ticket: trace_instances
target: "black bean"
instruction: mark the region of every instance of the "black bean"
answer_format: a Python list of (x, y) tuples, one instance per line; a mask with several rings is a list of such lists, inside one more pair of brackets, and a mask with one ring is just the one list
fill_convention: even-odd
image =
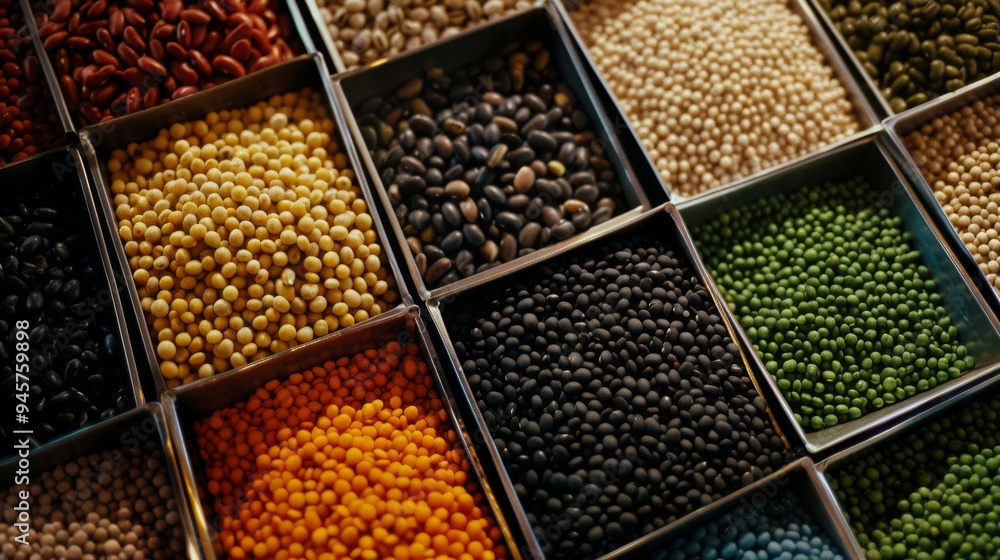
[[(597, 557), (757, 480), (780, 467), (788, 459), (750, 379), (733, 354), (735, 347), (711, 299), (683, 255), (667, 250), (661, 242), (644, 234), (624, 237), (576, 251), (510, 278), (503, 292), (476, 290), (443, 309), (447, 326), (480, 409), (486, 417), (506, 419), (491, 434), (547, 557), (576, 559), (585, 548)], [(539, 331), (553, 336), (528, 336)]]

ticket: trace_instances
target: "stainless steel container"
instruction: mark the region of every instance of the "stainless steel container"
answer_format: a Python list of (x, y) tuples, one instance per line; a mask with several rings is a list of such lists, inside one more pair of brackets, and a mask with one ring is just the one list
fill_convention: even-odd
[[(798, 15), (809, 29), (814, 45), (824, 57), (848, 95), (853, 105), (860, 127), (860, 131), (815, 151), (732, 182), (689, 197), (671, 192), (660, 175), (656, 173), (660, 186), (674, 203), (681, 204), (689, 200), (695, 200), (712, 193), (729, 189), (746, 181), (771, 174), (808, 160), (816, 155), (826, 153), (851, 142), (879, 126), (881, 116), (873, 108), (866, 95), (864, 87), (858, 83), (804, 0), (787, 0), (788, 7)], [(580, 34), (573, 23), (570, 14), (590, 0), (549, 0), (549, 4), (557, 10), (572, 36), (575, 47), (582, 55), (586, 65), (588, 74), (594, 76), (602, 85), (596, 89), (604, 96), (603, 102), (611, 114), (624, 115), (620, 102), (599, 72)], [(642, 141), (630, 124), (621, 134), (630, 138), (621, 140), (623, 144), (642, 147)], [(655, 166), (647, 154), (647, 164), (655, 170)], [(648, 189), (654, 188), (649, 184)]]
[[(418, 49), (377, 67), (335, 78), (337, 95), (347, 114), (349, 126), (382, 204), (383, 218), (394, 233), (419, 296), (425, 300), (473, 285), (483, 274), (508, 273), (524, 267), (525, 259), (521, 258), (439, 288), (432, 289), (426, 285), (417, 268), (414, 255), (407, 245), (405, 234), (387, 194), (387, 188), (362, 136), (356, 115), (358, 107), (370, 98), (389, 94), (411, 79), (433, 68), (455, 69), (482, 61), (500, 48), (516, 40), (540, 40), (545, 42), (561, 72), (562, 78), (576, 96), (581, 108), (587, 113), (600, 139), (607, 143), (605, 152), (615, 171), (628, 209), (620, 215), (586, 232), (610, 232), (632, 217), (649, 208), (649, 203), (632, 170), (631, 163), (621, 157), (622, 151), (618, 143), (617, 131), (605, 112), (595, 101), (594, 89), (585, 77), (580, 61), (570, 46), (568, 38), (551, 9), (535, 8), (528, 11), (501, 19), (494, 23), (467, 31), (439, 43)], [(538, 250), (536, 254), (549, 255), (572, 240), (567, 240)]]
[[(118, 353), (119, 359), (116, 383), (124, 386), (133, 406), (142, 406), (145, 401), (137, 373), (129, 336), (125, 324), (125, 317), (120, 294), (122, 283), (111, 264), (107, 248), (101, 238), (99, 220), (82, 159), (78, 149), (56, 148), (0, 170), (0, 188), (6, 192), (0, 208), (0, 214), (6, 214), (6, 209), (14, 208), (17, 204), (31, 201), (63, 210), (66, 214), (79, 216), (72, 224), (87, 241), (88, 252), (96, 258), (96, 264), (102, 268), (104, 279), (101, 293), (91, 295), (91, 304), (111, 307), (110, 313), (102, 318), (115, 323), (110, 326), (119, 339)], [(10, 450), (4, 450), (0, 455), (6, 455)]]
[(388, 236), (374, 213), (377, 205), (360, 166), (357, 153), (345, 131), (344, 117), (333, 101), (327, 71), (320, 55), (311, 54), (265, 69), (240, 79), (229, 82), (175, 102), (84, 129), (80, 132), (81, 148), (85, 155), (94, 181), (97, 202), (116, 256), (115, 271), (124, 278), (133, 314), (146, 333), (141, 342), (146, 361), (153, 375), (158, 393), (166, 390), (158, 360), (130, 268), (118, 231), (118, 221), (114, 213), (110, 176), (105, 167), (113, 149), (126, 147), (130, 143), (154, 139), (158, 131), (175, 123), (197, 119), (212, 111), (249, 106), (279, 93), (293, 92), (309, 87), (321, 94), (339, 135), (339, 146), (346, 155), (370, 211), (383, 248), (383, 265), (390, 269), (403, 306), (410, 302), (409, 296), (399, 274)]
[[(836, 471), (850, 466), (876, 452), (883, 451), (887, 445), (900, 440), (919, 431), (931, 422), (946, 416), (960, 413), (962, 406), (977, 398), (996, 395), (1000, 383), (1000, 379), (993, 375), (989, 380), (964, 393), (960, 397), (951, 399), (940, 399), (933, 401), (918, 414), (899, 421), (890, 428), (879, 434), (841, 450), (816, 464), (820, 485), (835, 503), (835, 507), (843, 513), (845, 510), (832, 486), (832, 479)], [(913, 490), (920, 485), (914, 480), (901, 481), (910, 485)], [(857, 547), (857, 540), (847, 518), (853, 542)]]
[[(707, 273), (698, 257), (679, 213), (672, 204), (668, 203), (621, 225), (613, 234), (590, 233), (572, 241), (552, 254), (533, 254), (526, 257), (525, 267), (535, 267), (561, 255), (574, 252), (610, 239), (638, 232), (644, 232), (664, 240), (665, 244), (684, 256), (702, 285), (706, 288), (725, 323), (730, 336), (739, 349), (741, 365), (754, 384), (762, 398), (768, 403), (767, 415), (771, 423), (790, 449), (801, 447), (801, 442), (788, 440), (786, 436), (795, 425), (785, 409), (774, 406), (772, 397), (760, 389), (766, 388), (756, 376), (749, 363), (745, 344), (741, 345), (735, 335), (731, 318), (723, 311), (724, 303), (715, 285), (707, 279)], [(435, 298), (427, 303), (429, 313), (442, 338), (443, 352), (454, 369), (456, 387), (461, 386), (460, 398), (465, 399), (461, 406), (472, 411), (479, 426), (489, 426), (475, 400), (475, 395), (457, 353), (445, 319), (453, 310), (475, 305), (485, 297), (507, 289), (511, 276), (497, 273), (477, 278), (475, 284), (458, 293), (453, 291), (440, 298)], [(501, 483), (505, 494), (516, 498), (514, 484), (504, 466), (493, 437), (486, 437), (484, 443), (485, 451), (496, 470), (502, 474)], [(535, 558), (545, 558), (542, 548), (532, 529), (525, 509), (516, 501), (517, 520), (523, 532), (531, 537), (531, 549)], [(646, 540), (638, 540), (622, 549), (626, 551)], [(612, 553), (601, 560), (618, 557), (618, 553)]]
[[(303, 5), (302, 10), (313, 21), (309, 22), (315, 27), (315, 32), (319, 37), (320, 52), (325, 55), (327, 61), (331, 63), (335, 74), (339, 74), (349, 71), (345, 65), (331, 33), (330, 27), (325, 22), (320, 8), (316, 0), (297, 0)], [(353, 71), (376, 66), (383, 64), (387, 61), (406, 55), (409, 51), (385, 58), (351, 69)], [(465, 30), (471, 30), (487, 23), (485, 17), (481, 22), (474, 24)], [(545, 0), (533, 0), (533, 5), (538, 6), (544, 4)], [(329, 0), (328, 4), (336, 4), (335, 0)], [(431, 2), (425, 5), (429, 7), (435, 3)], [(427, 44), (433, 46), (437, 41)], [(343, 4), (342, 0), (339, 4)]]
[(420, 347), (450, 420), (473, 467), (471, 478), (476, 479), (503, 534), (512, 558), (523, 559), (526, 540), (519, 526), (507, 523), (513, 516), (510, 496), (497, 492), (499, 476), (491, 463), (480, 459), (477, 450), (485, 432), (461, 405), (463, 401), (455, 398), (442, 372), (445, 368), (438, 358), (429, 332), (419, 315), (418, 307), (398, 308), (359, 324), (357, 328), (338, 332), (249, 365), (241, 371), (232, 371), (196, 384), (165, 392), (163, 399), (175, 444), (181, 451), (178, 457), (187, 482), (186, 489), (193, 507), (197, 538), (206, 546), (205, 555), (209, 559), (226, 557), (218, 538), (219, 518), (214, 515), (211, 498), (203, 488), (204, 475), (194, 432), (194, 423), (209, 416), (215, 411), (244, 401), (258, 389), (273, 380), (283, 380), (292, 374), (320, 365), (327, 361), (350, 356), (395, 340), (404, 343), (416, 342)]
[[(159, 403), (149, 403), (144, 406), (40, 448), (31, 450), (28, 458), (32, 480), (36, 481), (40, 474), (64, 464), (71, 460), (91, 453), (141, 447), (150, 441), (158, 442), (164, 457), (164, 467), (168, 472), (181, 523), (185, 531), (184, 558), (194, 560), (203, 558), (198, 541), (195, 539), (194, 524), (186, 490), (187, 481), (183, 479), (177, 467), (177, 450), (169, 436), (163, 409)], [(12, 488), (19, 465), (17, 459), (0, 464), (0, 475), (6, 488)]]
[(601, 560), (625, 560), (631, 558), (652, 558), (657, 553), (670, 550), (670, 545), (705, 524), (725, 518), (734, 530), (751, 522), (753, 516), (774, 501), (782, 503), (790, 493), (796, 496), (802, 509), (811, 514), (825, 533), (842, 552), (846, 558), (864, 558), (834, 498), (824, 486), (822, 479), (811, 459), (803, 458), (760, 480), (716, 502), (625, 547)]
[[(872, 186), (872, 208), (884, 207), (904, 220), (904, 226), (913, 236), (913, 245), (920, 253), (935, 279), (948, 310), (960, 333), (960, 341), (965, 344), (976, 363), (975, 368), (956, 379), (848, 423), (809, 433), (796, 423), (795, 430), (799, 438), (804, 439), (808, 452), (819, 453), (867, 433), (878, 431), (901, 419), (912, 416), (920, 407), (934, 400), (954, 397), (993, 373), (1000, 364), (1000, 325), (968, 275), (955, 260), (954, 254), (942, 245), (939, 233), (923, 206), (918, 203), (913, 189), (884, 149), (880, 140), (873, 135), (761, 178), (745, 182), (734, 189), (718, 192), (679, 207), (682, 215), (692, 229), (726, 211), (766, 196), (793, 191), (800, 188), (862, 177)], [(756, 370), (763, 373), (772, 394), (780, 394), (773, 376), (768, 373), (756, 351), (750, 352)], [(726, 306), (740, 339), (747, 348), (753, 348), (752, 341)], [(794, 416), (785, 398), (780, 398), (781, 405), (788, 417)]]
[[(59, 77), (52, 60), (52, 56), (44, 49), (38, 31), (38, 18), (47, 12), (32, 9), (32, 0), (20, 0), (25, 14), (28, 27), (32, 36), (41, 66), (51, 90), (56, 109), (67, 131), (67, 137), (73, 140), (83, 127), (79, 126), (76, 112), (70, 110), (60, 86)], [(298, 39), (305, 54), (317, 52), (303, 16), (295, 0), (281, 0), (286, 11), (292, 20), (295, 36), (289, 38), (289, 44)], [(173, 106), (175, 102), (171, 101), (163, 104)], [(107, 122), (94, 126), (108, 126)], [(47, 7), (39, 4), (38, 7), (43, 10)], [(150, 109), (139, 111), (144, 113)], [(200, 96), (201, 92), (194, 94)], [(117, 121), (119, 117), (110, 122)]]
[(1000, 74), (903, 112), (886, 120), (885, 127), (890, 141), (887, 146), (900, 163), (901, 167), (913, 184), (914, 190), (934, 221), (947, 245), (966, 269), (976, 287), (988, 302), (995, 313), (1000, 313), (1000, 293), (988, 280), (986, 274), (978, 265), (950, 222), (941, 205), (935, 198), (933, 189), (918, 167), (904, 140), (906, 136), (938, 118), (1000, 93)]

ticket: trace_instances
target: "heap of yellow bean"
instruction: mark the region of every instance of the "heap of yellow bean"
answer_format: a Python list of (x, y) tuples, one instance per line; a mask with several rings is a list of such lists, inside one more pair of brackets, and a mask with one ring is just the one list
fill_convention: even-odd
[(168, 388), (211, 376), (375, 316), (398, 301), (371, 216), (334, 133), (334, 126), (317, 91), (307, 90), (279, 95), (246, 109), (212, 112), (202, 119), (161, 130), (155, 139), (114, 151), (108, 164), (118, 228)]

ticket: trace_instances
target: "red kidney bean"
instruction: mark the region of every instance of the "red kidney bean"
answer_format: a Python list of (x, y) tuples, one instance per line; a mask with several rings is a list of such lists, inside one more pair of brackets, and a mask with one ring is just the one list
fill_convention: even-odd
[(255, 47), (262, 52), (270, 52), (272, 45), (271, 41), (267, 38), (266, 34), (261, 32), (258, 30), (254, 30), (251, 34), (251, 39)]
[(142, 12), (148, 12), (152, 10), (154, 6), (153, 0), (127, 0), (127, 4), (133, 8)]
[(64, 23), (49, 22), (39, 27), (39, 36), (44, 39), (53, 34), (60, 31), (64, 31), (67, 25)]
[(171, 63), (171, 75), (180, 83), (184, 85), (193, 85), (197, 83), (199, 79), (199, 76), (197, 72), (189, 63), (175, 61)]
[(126, 95), (125, 108), (128, 113), (133, 113), (143, 109), (143, 95), (138, 87), (133, 87), (128, 90)]
[(62, 75), (69, 73), (71, 68), (69, 54), (65, 49), (61, 49), (56, 53), (55, 60), (55, 67), (57, 74)]
[(220, 4), (214, 0), (205, 0), (202, 5), (206, 12), (208, 12), (217, 22), (227, 23), (229, 15), (225, 8)]
[(109, 29), (98, 29), (95, 35), (98, 42), (103, 49), (107, 51), (115, 51), (117, 44)]
[(208, 13), (201, 9), (193, 7), (183, 9), (180, 13), (180, 18), (194, 25), (207, 25), (212, 21), (212, 17)]
[(163, 42), (172, 40), (174, 37), (176, 32), (177, 26), (173, 24), (167, 23), (160, 19), (154, 27), (151, 35), (155, 38)]
[(168, 0), (161, 4), (161, 12), (163, 20), (171, 23), (175, 22), (180, 18), (180, 14), (184, 6), (182, 1)]
[(207, 26), (199, 25), (191, 25), (191, 45), (195, 48), (203, 48), (203, 44), (208, 32)]
[(119, 60), (113, 55), (104, 50), (98, 49), (92, 52), (92, 57), (95, 63), (105, 66), (109, 65), (113, 66), (116, 70), (120, 68), (121, 64)]
[(125, 43), (119, 43), (116, 51), (120, 59), (126, 64), (130, 66), (137, 66), (139, 61), (139, 54)]
[(189, 57), (189, 51), (182, 46), (178, 43), (174, 41), (171, 41), (167, 43), (166, 42), (165, 47), (166, 51), (172, 56), (178, 59), (184, 60)]
[(198, 88), (192, 85), (186, 85), (175, 89), (171, 96), (171, 99), (174, 100), (191, 95), (198, 92), (199, 90)]
[(178, 87), (177, 84), (176, 79), (171, 76), (167, 76), (167, 78), (163, 81), (162, 85), (162, 89), (168, 93), (168, 94), (172, 94), (174, 90)]
[(126, 20), (129, 25), (139, 28), (145, 28), (147, 24), (146, 20), (135, 8), (127, 7), (122, 9)]
[(69, 20), (67, 24), (67, 29), (71, 35), (77, 33), (79, 26), (82, 22), (82, 15), (78, 12), (72, 15)]
[(90, 22), (81, 23), (76, 33), (87, 36), (95, 36), (98, 29), (108, 28), (108, 20), (103, 19)]
[(90, 19), (97, 19), (104, 15), (107, 8), (107, 4), (105, 0), (96, 0), (89, 8), (86, 13), (87, 17)]
[(249, 70), (251, 73), (266, 68), (275, 64), (281, 61), (273, 55), (269, 54), (259, 58), (250, 66)]
[(231, 56), (238, 61), (245, 63), (249, 58), (251, 54), (252, 48), (250, 41), (247, 39), (242, 39), (233, 44), (229, 51)]
[(109, 15), (108, 25), (108, 29), (112, 35), (119, 37), (122, 35), (126, 26), (126, 22), (124, 14), (122, 10), (118, 10)]
[(149, 47), (148, 51), (152, 57), (159, 61), (166, 61), (166, 51), (161, 41), (157, 39), (151, 39), (149, 42)]
[(195, 50), (190, 50), (190, 61), (193, 67), (206, 77), (211, 76), (213, 72), (212, 66), (209, 60), (199, 51)]
[(138, 59), (137, 66), (151, 75), (163, 77), (166, 76), (170, 73), (163, 64), (150, 56), (143, 56)]
[(268, 0), (251, 0), (247, 7), (247, 11), (253, 13), (260, 13), (267, 9), (268, 5)]
[(73, 7), (71, 0), (60, 0), (56, 3), (55, 7), (50, 15), (50, 20), (58, 22), (66, 22), (72, 14)]
[(23, 71), (25, 78), (28, 83), (37, 83), (42, 76), (39, 60), (34, 54), (25, 56), (22, 62)]
[(226, 36), (219, 46), (220, 50), (228, 51), (234, 43), (240, 40), (249, 38), (253, 30), (252, 24), (242, 23), (231, 30)]
[(122, 72), (122, 80), (131, 86), (137, 87), (141, 86), (147, 74), (137, 67), (129, 67)]
[(152, 87), (145, 92), (142, 99), (142, 103), (145, 108), (151, 108), (156, 106), (160, 103), (162, 94), (159, 87)]
[(192, 48), (192, 31), (189, 23), (185, 21), (181, 21), (177, 26), (177, 39), (180, 44), (187, 49)]
[(89, 124), (95, 124), (101, 121), (103, 117), (102, 111), (95, 106), (91, 101), (85, 101), (80, 104), (78, 111), (84, 119), (85, 122)]
[(93, 49), (97, 44), (91, 39), (87, 37), (79, 35), (69, 36), (65, 41), (65, 45), (69, 48), (80, 50), (86, 50)]
[(212, 66), (217, 70), (222, 73), (232, 77), (241, 77), (245, 75), (246, 71), (243, 65), (238, 61), (227, 55), (218, 55), (212, 59)]
[(65, 42), (69, 35), (68, 31), (58, 31), (50, 35), (44, 40), (43, 45), (47, 51), (57, 49)]
[(223, 40), (223, 35), (217, 31), (211, 31), (206, 34), (205, 40), (201, 44), (199, 48), (206, 52), (213, 52), (217, 50), (222, 51), (223, 49), (218, 49), (219, 43)]
[(68, 107), (72, 110), (78, 106), (79, 102), (79, 94), (76, 83), (70, 75), (63, 75), (60, 79), (60, 87)]
[(113, 65), (106, 65), (91, 73), (89, 77), (83, 81), (85, 85), (92, 88), (100, 86), (104, 84), (115, 74), (116, 70)]
[(108, 105), (117, 93), (118, 87), (117, 85), (112, 83), (103, 86), (91, 92), (89, 98), (92, 103), (96, 106)]
[(130, 26), (125, 28), (123, 35), (123, 37), (127, 44), (138, 52), (145, 51), (147, 46), (146, 42), (142, 37), (135, 27)]

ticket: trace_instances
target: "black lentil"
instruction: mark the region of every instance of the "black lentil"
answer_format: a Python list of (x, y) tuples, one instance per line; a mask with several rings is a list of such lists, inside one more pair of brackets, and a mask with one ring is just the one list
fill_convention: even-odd
[(475, 292), (443, 309), (463, 369), (535, 532), (550, 558), (589, 558), (613, 550), (772, 472), (786, 462), (785, 446), (766, 416), (766, 403), (756, 392), (710, 296), (686, 258), (643, 232), (567, 255), (513, 277), (500, 295)]

